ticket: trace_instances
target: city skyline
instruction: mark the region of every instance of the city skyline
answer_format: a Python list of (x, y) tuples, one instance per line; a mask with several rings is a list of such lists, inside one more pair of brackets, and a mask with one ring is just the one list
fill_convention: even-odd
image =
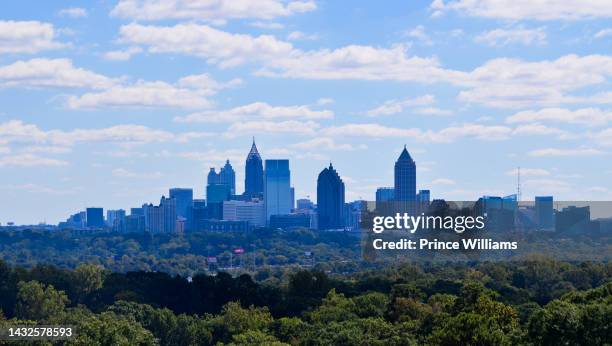
[(229, 158), (236, 173), (236, 191), (244, 191), (244, 154), (254, 135), (263, 158), (290, 158), (296, 198), (316, 196), (316, 175), (332, 160), (346, 186), (346, 200), (373, 199), (376, 188), (393, 185), (393, 163), (405, 143), (418, 166), (416, 186), (431, 189), (431, 195), (457, 200), (474, 200), (483, 195), (507, 195), (516, 192), (516, 168), (521, 167), (523, 200), (549, 194), (563, 200), (612, 200), (610, 149), (612, 134), (609, 96), (612, 77), (610, 13), (593, 0), (560, 6), (535, 4), (518, 10), (509, 1), (426, 0), (410, 2), (391, 1), (382, 6), (373, 2), (289, 1), (270, 0), (230, 6), (223, 0), (208, 8), (192, 8), (184, 1), (172, 1), (162, 9), (149, 0), (116, 0), (100, 2), (36, 2), (29, 0), (3, 5), (0, 21), (0, 182), (0, 222), (13, 221), (20, 224), (55, 223), (66, 218), (66, 212), (98, 205), (127, 209), (144, 201), (156, 202), (172, 186), (192, 187), (197, 198), (205, 195), (202, 177), (211, 166), (222, 167)]

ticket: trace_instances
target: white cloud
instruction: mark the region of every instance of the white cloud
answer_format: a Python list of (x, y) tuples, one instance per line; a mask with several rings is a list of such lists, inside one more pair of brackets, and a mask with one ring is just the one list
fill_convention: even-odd
[(444, 116), (451, 115), (452, 113), (451, 111), (442, 109), (435, 107), (421, 107), (419, 108), (414, 109), (415, 113), (427, 115)]
[(332, 98), (319, 98), (317, 101), (317, 105), (326, 105), (334, 103), (336, 101)]
[(314, 34), (309, 34), (299, 31), (293, 31), (287, 35), (287, 40), (293, 41), (308, 40), (312, 41), (314, 40), (318, 40), (318, 35)]
[(51, 188), (31, 183), (25, 183), (27, 184), (11, 185), (0, 185), (0, 189), (5, 190), (12, 190), (20, 192), (26, 191), (32, 193), (39, 193), (53, 195), (68, 195), (76, 193), (76, 192), (81, 189), (77, 188), (59, 189)]
[(401, 100), (391, 100), (385, 101), (382, 105), (367, 111), (366, 114), (369, 116), (391, 115), (394, 114), (401, 113), (405, 108), (415, 106), (423, 106), (430, 105), (435, 103), (435, 97), (429, 94), (414, 98), (409, 98)]
[(88, 11), (84, 8), (80, 8), (75, 7), (71, 8), (66, 8), (59, 11), (58, 14), (61, 16), (69, 17), (74, 18), (84, 18), (88, 16)]
[(608, 128), (596, 133), (591, 135), (597, 144), (604, 146), (612, 146), (612, 128)]
[(119, 50), (111, 51), (104, 53), (104, 57), (106, 60), (117, 61), (125, 61), (130, 60), (132, 56), (141, 52), (143, 50), (139, 47), (130, 47), (128, 48), (123, 50)]
[(30, 146), (26, 147), (22, 150), (23, 152), (32, 153), (38, 153), (57, 154), (61, 154), (68, 153), (72, 151), (72, 148), (63, 146), (59, 146), (48, 145), (44, 146)]
[(225, 133), (227, 137), (233, 137), (245, 134), (250, 135), (259, 133), (276, 134), (314, 135), (320, 126), (316, 122), (310, 121), (300, 121), (291, 120), (287, 121), (251, 121), (237, 122), (231, 125)]
[(572, 110), (561, 108), (547, 108), (536, 111), (534, 110), (521, 111), (505, 119), (507, 123), (520, 123), (539, 122), (546, 121), (562, 123), (586, 125), (587, 126), (600, 126), (612, 121), (612, 113), (611, 111), (594, 108), (587, 108)]
[(110, 13), (117, 17), (141, 20), (191, 19), (221, 22), (230, 19), (239, 19), (250, 18), (269, 19), (297, 14), (316, 10), (316, 3), (312, 1), (289, 1), (269, 0), (247, 1), (225, 0), (120, 0)]
[(153, 142), (161, 142), (173, 140), (178, 136), (166, 131), (152, 129), (148, 127), (140, 125), (118, 125), (106, 128), (94, 129), (75, 129), (70, 131), (56, 130), (43, 131), (35, 125), (23, 123), (21, 120), (11, 120), (4, 123), (0, 123), (0, 137), (11, 143), (44, 143), (62, 146), (70, 146), (80, 142), (107, 142), (139, 144)]
[(292, 31), (287, 36), (287, 40), (292, 41), (315, 41), (319, 39), (319, 36), (315, 34), (307, 34), (300, 31)]
[(546, 44), (547, 35), (543, 27), (532, 29), (528, 29), (520, 27), (519, 28), (499, 29), (483, 32), (475, 38), (475, 41), (487, 44), (491, 46), (505, 46), (511, 44), (520, 44), (528, 46), (533, 45), (542, 45)]
[(426, 34), (425, 28), (423, 25), (419, 25), (414, 28), (406, 32), (406, 36), (413, 38), (427, 45), (432, 45), (433, 43), (432, 39), (431, 39), (427, 33)]
[(251, 23), (250, 24), (250, 25), (257, 28), (266, 29), (270, 29), (275, 30), (284, 28), (284, 25), (280, 23), (276, 22), (256, 21)]
[(189, 108), (206, 108), (212, 106), (212, 102), (208, 98), (216, 93), (221, 89), (240, 84), (240, 80), (235, 80), (225, 83), (217, 82), (207, 74), (185, 76), (174, 84), (161, 81), (139, 81), (130, 85), (116, 85), (100, 92), (93, 92), (78, 96), (70, 96), (66, 102), (67, 107), (74, 109), (92, 109), (104, 107), (166, 107)]
[(14, 63), (0, 67), (0, 87), (56, 87), (101, 89), (113, 86), (117, 81), (108, 77), (93, 72), (85, 69), (75, 67), (70, 59), (53, 59), (37, 58), (25, 61), (18, 61)]
[[(549, 176), (550, 172), (547, 170), (539, 168), (526, 168), (522, 167), (521, 166), (520, 171), (521, 176)], [(519, 168), (514, 169), (506, 172), (506, 175), (515, 176), (518, 174)]]
[(7, 154), (11, 152), (11, 148), (3, 146), (0, 146), (0, 154)]
[(23, 167), (46, 166), (64, 166), (68, 164), (66, 161), (55, 159), (47, 158), (35, 155), (30, 153), (22, 154), (8, 156), (0, 156), (0, 166), (19, 166)]
[(324, 135), (332, 137), (341, 136), (368, 137), (379, 138), (402, 137), (417, 137), (421, 135), (421, 131), (418, 129), (406, 129), (383, 126), (383, 125), (372, 123), (367, 124), (347, 124), (338, 126), (334, 126), (326, 128), (321, 131)]
[(564, 139), (571, 138), (575, 136), (570, 134), (566, 131), (557, 128), (549, 127), (538, 123), (529, 124), (521, 125), (517, 127), (513, 130), (513, 134), (520, 135), (556, 135), (560, 137), (558, 138)]
[(226, 110), (212, 111), (193, 113), (183, 117), (177, 117), (173, 120), (177, 122), (187, 123), (200, 122), (233, 122), (241, 120), (246, 121), (250, 120), (265, 119), (299, 118), (312, 120), (333, 118), (334, 114), (331, 110), (313, 110), (308, 106), (304, 105), (296, 106), (272, 106), (264, 102), (257, 102), (241, 106)]
[(593, 156), (602, 155), (606, 153), (595, 148), (581, 147), (583, 148), (568, 149), (552, 148), (548, 148), (533, 150), (528, 153), (529, 156), (538, 157), (566, 157), (589, 156)]
[(434, 16), (449, 11), (457, 11), (471, 16), (512, 20), (572, 20), (596, 18), (608, 18), (612, 17), (612, 8), (607, 0), (586, 0), (578, 1), (556, 0), (534, 1), (498, 0), (434, 0), (430, 7), (434, 12)]
[(456, 183), (456, 181), (451, 179), (445, 178), (440, 178), (433, 180), (431, 183), (431, 185), (455, 185)]
[(292, 54), (293, 48), (290, 43), (277, 40), (274, 36), (262, 35), (257, 37), (241, 34), (234, 34), (215, 29), (207, 25), (189, 24), (178, 24), (174, 26), (148, 26), (132, 23), (121, 27), (119, 41), (124, 43), (148, 46), (148, 51), (152, 53), (180, 53), (205, 58), (210, 64), (218, 64), (222, 67), (228, 67), (252, 61), (267, 61), (271, 59)]
[(337, 143), (333, 138), (325, 137), (319, 137), (306, 141), (293, 144), (290, 147), (303, 150), (319, 150), (342, 151), (349, 151), (355, 149), (351, 144), (341, 144)]
[(159, 178), (163, 175), (159, 172), (135, 172), (127, 169), (121, 168), (116, 168), (111, 171), (112, 176), (122, 178), (134, 178), (141, 179), (146, 178), (144, 179), (153, 178)]
[(607, 37), (612, 36), (612, 28), (607, 28), (599, 31), (594, 35), (594, 37), (600, 39), (598, 38), (603, 38)]
[(60, 48), (66, 46), (55, 40), (56, 33), (52, 24), (36, 21), (6, 21), (0, 20), (0, 54), (15, 53), (24, 53), (33, 54), (41, 51)]
[(491, 140), (502, 140), (509, 139), (512, 134), (512, 129), (504, 126), (490, 126), (478, 124), (468, 124), (470, 123), (459, 126), (452, 126), (436, 131), (428, 131), (424, 133), (422, 139), (437, 142), (444, 142), (449, 143), (461, 138), (473, 138), (490, 141)]
[(552, 61), (527, 62), (515, 59), (501, 58), (491, 60), (470, 72), (464, 80), (455, 80), (456, 84), (470, 88), (460, 92), (458, 98), (463, 101), (483, 104), (495, 107), (531, 107), (535, 105), (556, 105), (562, 103), (577, 102), (582, 100), (567, 93), (583, 87), (604, 83), (612, 74), (612, 56), (598, 55), (579, 56), (575, 55), (567, 55)]

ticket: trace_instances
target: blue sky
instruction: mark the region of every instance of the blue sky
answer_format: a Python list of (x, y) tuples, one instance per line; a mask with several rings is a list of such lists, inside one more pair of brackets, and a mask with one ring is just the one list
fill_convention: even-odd
[(612, 197), (610, 151), (612, 144), (612, 54), (612, 7), (604, 0), (566, 1), (562, 0), (530, 1), (527, 6), (510, 0), (385, 1), (343, 1), (118, 0), (112, 1), (24, 1), (2, 4), (0, 14), (0, 194), (0, 222), (35, 223), (42, 221), (54, 223), (85, 207), (126, 208), (156, 201), (171, 187), (193, 187), (196, 195), (203, 198), (205, 176), (210, 166), (218, 167), (229, 158), (237, 173), (237, 191), (244, 187), (244, 162), (254, 135), (263, 158), (289, 158), (297, 197), (316, 197), (316, 176), (331, 160), (345, 181), (348, 199), (373, 199), (376, 186), (392, 186), (392, 166), (405, 143), (418, 165), (417, 188), (431, 189), (433, 198), (474, 199), (483, 194), (510, 194), (516, 192), (516, 167), (521, 167), (524, 199), (550, 193), (560, 200), (608, 200)]

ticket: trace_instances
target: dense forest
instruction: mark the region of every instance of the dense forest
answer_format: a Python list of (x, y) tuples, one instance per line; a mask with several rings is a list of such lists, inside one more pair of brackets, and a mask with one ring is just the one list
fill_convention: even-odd
[(188, 278), (157, 272), (113, 272), (93, 264), (81, 265), (74, 270), (39, 264), (27, 270), (0, 262), (0, 324), (6, 326), (20, 323), (67, 324), (78, 326), (77, 337), (64, 343), (68, 345), (407, 345), (603, 345), (612, 342), (612, 264), (593, 262), (569, 263), (542, 258), (516, 262), (402, 264), (381, 269), (362, 270), (346, 275), (336, 275), (314, 270), (287, 271), (283, 276), (257, 280), (246, 274), (234, 276), (221, 272), (214, 276), (201, 274)]
[[(350, 273), (372, 268), (382, 268), (397, 262), (397, 256), (380, 256), (373, 260), (364, 261), (360, 235), (348, 232), (331, 232), (301, 229), (286, 231), (259, 229), (251, 232), (198, 232), (182, 234), (168, 234), (59, 231), (26, 230), (22, 231), (0, 231), (0, 259), (14, 266), (30, 268), (37, 264), (52, 264), (61, 268), (74, 269), (81, 263), (96, 264), (114, 272), (143, 271), (158, 271), (186, 277), (205, 272), (213, 273), (219, 270), (250, 273), (259, 280), (261, 276), (278, 275), (287, 267), (315, 266), (318, 270), (334, 273)], [(606, 262), (612, 260), (612, 235), (597, 237), (575, 235), (570, 238), (552, 233), (535, 232), (503, 236), (519, 241), (519, 251), (512, 251), (513, 260), (524, 258), (532, 253), (544, 253), (550, 258), (575, 262), (584, 261)], [(455, 253), (442, 260), (477, 260), (469, 257), (462, 258)], [(214, 257), (215, 265), (209, 265), (208, 257)], [(400, 257), (415, 261), (414, 255)], [(232, 252), (237, 249), (241, 249), (239, 256)]]

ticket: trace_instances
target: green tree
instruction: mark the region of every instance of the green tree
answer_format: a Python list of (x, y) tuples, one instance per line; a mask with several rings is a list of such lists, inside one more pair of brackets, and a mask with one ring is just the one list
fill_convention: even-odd
[(157, 341), (151, 332), (142, 327), (138, 322), (133, 319), (119, 316), (111, 312), (104, 312), (88, 319), (79, 324), (77, 331), (77, 337), (73, 340), (68, 341), (65, 345), (84, 346), (126, 346), (137, 345), (141, 346), (158, 345)]
[(58, 291), (51, 285), (46, 286), (36, 281), (31, 281), (27, 282), (18, 282), (17, 302), (15, 309), (15, 313), (18, 318), (47, 322), (58, 318), (64, 312), (66, 304), (70, 303), (64, 291)]

